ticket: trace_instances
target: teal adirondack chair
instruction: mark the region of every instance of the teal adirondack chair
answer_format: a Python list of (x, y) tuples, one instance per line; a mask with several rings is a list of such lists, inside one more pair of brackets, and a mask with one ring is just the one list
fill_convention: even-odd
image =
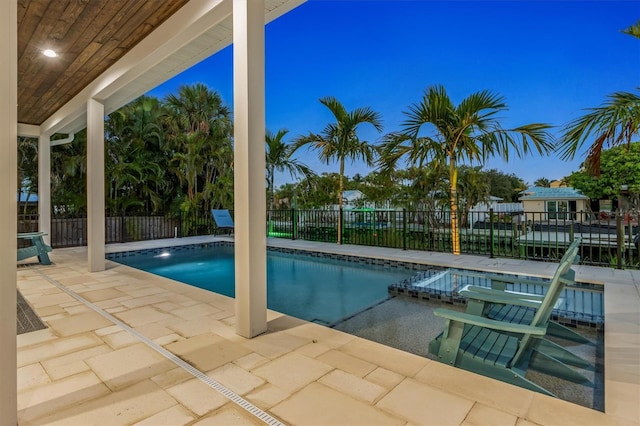
[[(564, 349), (544, 339), (552, 311), (560, 293), (566, 284), (574, 282), (575, 272), (570, 268), (577, 253), (577, 245), (568, 249), (568, 253), (558, 267), (547, 292), (540, 302), (535, 314), (529, 323), (508, 322), (487, 318), (471, 313), (464, 313), (443, 309), (436, 309), (433, 314), (446, 319), (445, 331), (429, 343), (429, 352), (437, 357), (441, 362), (542, 393), (553, 396), (551, 392), (525, 378), (526, 371), (530, 368), (578, 383), (592, 385), (586, 377), (563, 362)], [(509, 302), (516, 304), (517, 300), (513, 299)]]
[[(502, 321), (521, 323), (530, 323), (536, 311), (545, 295), (536, 295), (510, 292), (505, 290), (508, 283), (533, 284), (530, 280), (494, 274), (488, 274), (484, 277), (491, 282), (491, 288), (469, 285), (460, 290), (459, 294), (469, 299), (467, 312)], [(589, 343), (588, 339), (571, 329), (554, 321), (549, 321), (547, 334), (553, 336), (583, 344)], [(578, 258), (577, 254), (581, 240), (578, 238), (569, 246), (559, 264), (567, 260), (576, 263)], [(550, 283), (541, 281), (534, 284), (548, 287)], [(520, 301), (522, 305), (513, 305), (514, 300)]]
[[(473, 286), (468, 286), (461, 290), (460, 294), (468, 298), (467, 313), (478, 315), (491, 319), (505, 322), (521, 324), (530, 324), (544, 299), (545, 295), (536, 295), (524, 293), (516, 293), (503, 290), (507, 282), (519, 282), (530, 284), (528, 280), (489, 275), (487, 278), (492, 279), (492, 288)], [(538, 351), (542, 351), (565, 363), (585, 369), (595, 369), (592, 364), (557, 344), (543, 338), (538, 347)], [(558, 323), (550, 320), (547, 325), (547, 335), (565, 339), (583, 344), (588, 344), (589, 340), (573, 330)], [(558, 267), (567, 262), (577, 259), (580, 240), (578, 239), (569, 246)], [(542, 283), (548, 287), (551, 283)], [(498, 285), (493, 284), (495, 279)]]
[(33, 232), (31, 233), (21, 233), (17, 234), (17, 238), (31, 241), (32, 246), (17, 249), (17, 260), (19, 261), (27, 259), (31, 257), (37, 256), (40, 264), (46, 265), (50, 265), (51, 263), (48, 253), (53, 250), (50, 246), (45, 244), (43, 237), (46, 234), (42, 232)]

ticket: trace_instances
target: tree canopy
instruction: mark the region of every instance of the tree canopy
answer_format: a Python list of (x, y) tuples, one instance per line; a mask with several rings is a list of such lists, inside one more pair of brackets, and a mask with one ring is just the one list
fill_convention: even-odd
[(583, 169), (573, 173), (566, 178), (572, 187), (578, 189), (587, 196), (594, 200), (601, 199), (613, 199), (622, 195), (629, 196), (637, 206), (640, 193), (640, 142), (635, 142), (626, 147), (615, 147), (602, 152), (600, 164), (600, 177), (594, 176)]

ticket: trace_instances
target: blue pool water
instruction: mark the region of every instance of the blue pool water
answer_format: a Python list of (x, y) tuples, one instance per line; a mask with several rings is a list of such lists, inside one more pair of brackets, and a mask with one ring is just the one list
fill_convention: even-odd
[[(279, 253), (269, 251), (267, 257), (267, 302), (269, 308), (292, 316), (326, 325), (330, 325), (383, 301), (388, 298), (388, 285), (408, 278), (417, 272), (408, 269), (386, 268), (380, 266), (338, 261), (330, 259)], [(118, 262), (162, 276), (228, 296), (234, 297), (234, 270), (233, 247), (225, 246), (215, 246), (187, 250), (158, 252), (111, 258)]]

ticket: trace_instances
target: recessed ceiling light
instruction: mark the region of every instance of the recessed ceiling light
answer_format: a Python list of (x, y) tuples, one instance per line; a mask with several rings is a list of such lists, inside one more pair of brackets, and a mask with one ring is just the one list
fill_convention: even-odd
[(42, 52), (45, 56), (52, 58), (55, 57), (57, 57), (57, 53), (54, 51), (50, 49), (47, 49)]

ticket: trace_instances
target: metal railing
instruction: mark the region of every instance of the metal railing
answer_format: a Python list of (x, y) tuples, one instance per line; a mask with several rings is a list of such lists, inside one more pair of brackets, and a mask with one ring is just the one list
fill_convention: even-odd
[[(487, 212), (474, 212), (458, 217), (461, 253), (500, 257), (552, 261), (561, 258), (567, 246), (579, 235), (582, 239), (580, 250), (581, 263), (622, 268), (640, 268), (638, 214), (621, 213), (608, 217), (582, 212), (495, 213), (491, 210)], [(449, 211), (387, 210), (360, 209), (346, 210), (302, 210), (286, 209), (267, 211), (266, 229), (268, 237), (295, 239), (336, 243), (340, 231), (343, 244), (374, 246), (411, 250), (452, 252), (451, 215)], [(203, 235), (214, 235), (220, 233), (208, 211), (195, 214), (108, 216), (105, 222), (106, 243), (126, 242)], [(54, 248), (87, 245), (86, 217), (53, 216), (51, 226), (51, 243)], [(37, 232), (38, 215), (19, 215), (18, 232)]]
[[(491, 210), (487, 212), (472, 212), (458, 217), (460, 246), (462, 253), (502, 257), (549, 261), (555, 261), (561, 258), (566, 248), (579, 235), (582, 239), (580, 254), (582, 263), (594, 265), (633, 268), (640, 268), (639, 233), (637, 215), (619, 213), (612, 218), (581, 212), (495, 213)], [(349, 244), (443, 252), (452, 252), (451, 212), (447, 211), (418, 211), (400, 210), (347, 209), (341, 210), (281, 210), (268, 212), (268, 236), (326, 242), (338, 242), (338, 223), (342, 222), (342, 243)]]

